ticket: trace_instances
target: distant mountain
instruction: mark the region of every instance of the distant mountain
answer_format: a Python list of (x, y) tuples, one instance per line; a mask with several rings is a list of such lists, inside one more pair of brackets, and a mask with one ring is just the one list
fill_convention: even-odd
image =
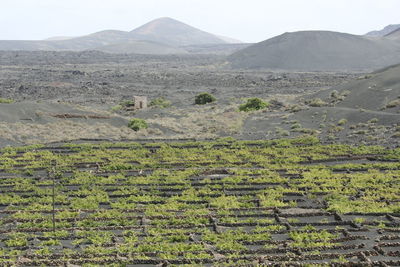
[(107, 30), (87, 35), (85, 36), (62, 40), (55, 40), (33, 41), (0, 41), (0, 50), (26, 50), (35, 51), (39, 50), (62, 51), (68, 50), (75, 51), (80, 51), (93, 49), (97, 47), (111, 44), (133, 40), (133, 39), (127, 32), (121, 31), (111, 30)]
[[(97, 50), (115, 53), (136, 53), (141, 54), (145, 53), (156, 54), (170, 54), (179, 53), (177, 54), (187, 53), (182, 46), (201, 45), (218, 45), (234, 43), (240, 43), (240, 41), (225, 37), (221, 37), (205, 32), (173, 19), (169, 18), (161, 18), (152, 21), (130, 32), (114, 30), (107, 30), (98, 32), (84, 36), (76, 37), (55, 37), (40, 41), (26, 41), (12, 40), (0, 41), (0, 50), (11, 50), (15, 51), (19, 50), (36, 51), (74, 51)], [(233, 48), (229, 46), (225, 47), (231, 52)], [(215, 52), (212, 48), (210, 51)]]
[(382, 38), (374, 39), (361, 36), (335, 32), (323, 31), (301, 31), (303, 32), (286, 33), (251, 46), (235, 53), (227, 58), (233, 68), (256, 69), (293, 70), (306, 71), (358, 71), (371, 70), (394, 64), (400, 62), (400, 43)]
[(173, 46), (197, 45), (208, 44), (221, 44), (228, 43), (215, 35), (205, 32), (181, 22), (170, 18), (161, 18), (152, 21), (130, 32), (131, 36), (138, 40), (144, 40), (153, 41), (166, 44)]
[(385, 27), (384, 29), (375, 31), (367, 32), (369, 33), (365, 34), (366, 36), (377, 37), (382, 37), (398, 29), (400, 29), (400, 24), (393, 24)]
[(44, 41), (58, 41), (72, 39), (77, 37), (65, 36), (55, 36), (53, 37), (49, 37), (51, 38), (44, 39)]
[(237, 39), (232, 38), (219, 35), (216, 35), (218, 38), (223, 40), (224, 42), (232, 44), (240, 44), (244, 43), (244, 42)]
[(39, 50), (44, 51), (46, 50), (51, 51), (58, 50), (53, 46), (52, 42), (54, 41), (38, 41), (12, 40), (0, 40), (0, 51), (37, 51)]

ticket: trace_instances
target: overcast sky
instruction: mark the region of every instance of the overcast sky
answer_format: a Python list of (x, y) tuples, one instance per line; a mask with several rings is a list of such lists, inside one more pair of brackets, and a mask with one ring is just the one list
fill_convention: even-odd
[(0, 0), (0, 39), (9, 40), (34, 40), (43, 39), (54, 36), (76, 36), (83, 35), (106, 29), (113, 29), (129, 31), (151, 20), (161, 17), (171, 17), (208, 32), (238, 39), (247, 42), (258, 42), (287, 31), (308, 30), (329, 30), (359, 34), (363, 34), (371, 30), (382, 28), (389, 24), (400, 24), (400, 0)]

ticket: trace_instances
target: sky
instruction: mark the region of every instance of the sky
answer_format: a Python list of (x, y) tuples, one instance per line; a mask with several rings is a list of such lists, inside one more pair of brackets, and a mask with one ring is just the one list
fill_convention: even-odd
[(55, 36), (80, 36), (103, 30), (110, 29), (130, 31), (154, 19), (161, 17), (170, 17), (181, 21), (205, 31), (241, 40), (245, 42), (258, 42), (286, 32), (291, 32), (301, 30), (327, 30), (359, 34), (363, 34), (372, 30), (380, 29), (389, 24), (400, 24), (400, 0), (0, 0), (0, 40), (39, 40)]

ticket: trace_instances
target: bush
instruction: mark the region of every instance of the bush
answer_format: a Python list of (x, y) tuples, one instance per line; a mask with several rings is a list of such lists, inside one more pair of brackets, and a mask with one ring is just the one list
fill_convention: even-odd
[(167, 100), (163, 97), (161, 97), (159, 98), (153, 99), (149, 104), (150, 107), (155, 106), (153, 107), (166, 108), (170, 106), (171, 106), (171, 102)]
[(0, 103), (4, 103), (9, 104), (14, 103), (14, 100), (12, 99), (0, 98)]
[(122, 109), (123, 107), (123, 106), (119, 104), (114, 106), (111, 108), (111, 111), (116, 112)]
[(216, 98), (212, 95), (208, 93), (201, 93), (195, 97), (195, 104), (200, 105), (202, 105), (216, 101)]
[(326, 106), (327, 104), (326, 102), (319, 98), (314, 98), (314, 99), (307, 101), (306, 100), (306, 104), (312, 107), (319, 107)]
[(120, 104), (121, 106), (126, 107), (136, 104), (135, 103), (133, 100), (124, 100), (126, 101), (122, 101)]
[(339, 96), (339, 92), (337, 90), (333, 90), (330, 95), (332, 97), (330, 98), (334, 98), (337, 99)]
[(392, 108), (396, 107), (400, 105), (400, 99), (397, 99), (392, 101), (391, 100), (388, 104), (387, 102), (386, 108)]
[(377, 123), (379, 121), (378, 118), (374, 118), (370, 120), (367, 122), (372, 124), (375, 123)]
[(136, 118), (132, 119), (131, 119), (128, 125), (128, 127), (135, 131), (139, 131), (141, 129), (147, 129), (148, 127), (148, 126), (145, 120)]
[(290, 112), (298, 112), (303, 109), (298, 105), (296, 104), (297, 105), (292, 105), (289, 109)]
[(116, 112), (117, 112), (128, 107), (129, 106), (134, 105), (134, 101), (130, 100), (127, 100), (123, 101), (116, 105), (111, 108), (111, 111)]
[(347, 119), (343, 118), (344, 119), (341, 119), (338, 121), (338, 125), (342, 126), (346, 124), (348, 122)]
[(251, 111), (260, 110), (265, 108), (269, 106), (269, 103), (265, 102), (262, 100), (258, 98), (249, 98), (246, 103), (239, 106), (239, 110), (242, 111), (248, 112)]

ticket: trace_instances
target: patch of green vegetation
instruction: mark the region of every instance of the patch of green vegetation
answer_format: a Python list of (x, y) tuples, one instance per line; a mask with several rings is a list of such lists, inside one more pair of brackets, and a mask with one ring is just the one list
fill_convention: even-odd
[(275, 132), (278, 136), (285, 137), (290, 135), (290, 132), (280, 127), (276, 127), (275, 130)]
[(318, 231), (313, 227), (304, 227), (302, 231), (291, 231), (289, 234), (290, 238), (294, 240), (291, 244), (292, 247), (308, 248), (323, 247), (331, 247), (337, 244), (333, 243), (333, 239), (337, 238), (339, 236), (336, 234), (332, 234), (326, 230)]
[(369, 119), (368, 123), (373, 124), (378, 122), (380, 120), (376, 118), (374, 118), (370, 120)]
[(116, 112), (122, 110), (123, 106), (119, 104), (114, 106), (111, 108), (111, 111)]
[(123, 101), (119, 104), (124, 107), (130, 106), (135, 104), (136, 103), (132, 100), (126, 100), (124, 101)]
[(356, 224), (361, 224), (365, 222), (366, 220), (367, 219), (360, 217), (358, 217), (353, 220)]
[[(340, 239), (344, 230), (354, 226), (348, 224), (350, 215), (354, 222), (375, 230), (395, 227), (389, 218), (399, 212), (400, 149), (391, 149), (378, 146), (354, 146), (343, 144), (322, 144), (316, 136), (305, 136), (287, 139), (240, 141), (230, 138), (207, 141), (132, 143), (111, 143), (69, 144), (61, 147), (66, 153), (53, 152), (54, 147), (35, 146), (3, 149), (0, 154), (0, 168), (3, 174), (0, 186), (7, 189), (0, 194), (0, 203), (4, 211), (0, 224), (6, 231), (2, 240), (4, 246), (0, 251), (1, 259), (11, 261), (21, 256), (31, 259), (30, 265), (38, 265), (63, 253), (56, 260), (63, 264), (84, 257), (86, 264), (110, 263), (121, 264), (125, 262), (148, 260), (155, 262), (166, 259), (172, 264), (180, 264), (183, 259), (201, 264), (218, 265), (227, 258), (235, 264), (240, 260), (247, 264), (254, 260), (254, 245), (268, 255), (272, 250), (288, 248), (287, 255), (296, 260), (292, 253), (300, 249), (305, 256), (324, 255), (335, 246), (347, 245), (346, 240)], [(359, 163), (350, 160), (346, 163), (338, 163), (343, 157), (354, 158), (374, 157), (379, 160)], [(337, 219), (332, 212), (342, 213), (345, 222), (334, 228)], [(56, 208), (54, 216), (55, 230), (53, 232), (53, 181)], [(314, 206), (309, 214), (308, 202), (320, 205), (317, 214)], [(60, 249), (66, 242), (73, 244), (71, 249)], [(301, 227), (305, 221), (313, 225)], [(288, 127), (298, 122), (288, 121)], [(277, 234), (283, 240), (273, 240)], [(28, 169), (31, 176), (25, 176)], [(216, 254), (223, 260), (215, 259)]]
[(124, 101), (123, 101), (116, 105), (111, 108), (111, 111), (116, 112), (121, 110), (129, 106), (134, 105), (134, 101), (132, 100), (126, 100)]
[(6, 238), (5, 245), (8, 247), (24, 247), (28, 245), (28, 239), (29, 235), (24, 233), (11, 233), (13, 234), (9, 234), (7, 240)]
[(0, 105), (1, 103), (6, 104), (10, 104), (16, 102), (12, 99), (2, 98), (0, 98)]
[(151, 107), (166, 108), (171, 106), (171, 102), (163, 97), (158, 97), (160, 98), (153, 99), (149, 104), (150, 108)]
[(269, 105), (270, 104), (258, 98), (250, 98), (248, 99), (247, 99), (246, 103), (243, 104), (239, 106), (239, 110), (242, 111), (247, 112), (261, 110), (267, 108)]
[(212, 94), (208, 93), (201, 93), (195, 97), (195, 104), (200, 105), (204, 105), (208, 103), (211, 103), (216, 101), (216, 99)]
[(337, 124), (340, 126), (346, 125), (345, 124), (349, 121), (347, 119), (343, 118), (339, 120)]
[(142, 129), (147, 129), (148, 127), (148, 126), (145, 120), (137, 118), (133, 118), (135, 119), (131, 119), (128, 124), (128, 127), (135, 131), (138, 131)]
[(289, 109), (289, 111), (294, 113), (298, 112), (302, 110), (302, 107), (300, 105), (294, 104), (296, 105), (291, 105)]
[(399, 106), (400, 106), (400, 99), (396, 99), (394, 100), (393, 100), (389, 102), (386, 104), (386, 108), (393, 108)]
[(327, 106), (327, 103), (321, 99), (319, 98), (316, 98), (306, 101), (306, 104), (312, 107), (320, 107)]

